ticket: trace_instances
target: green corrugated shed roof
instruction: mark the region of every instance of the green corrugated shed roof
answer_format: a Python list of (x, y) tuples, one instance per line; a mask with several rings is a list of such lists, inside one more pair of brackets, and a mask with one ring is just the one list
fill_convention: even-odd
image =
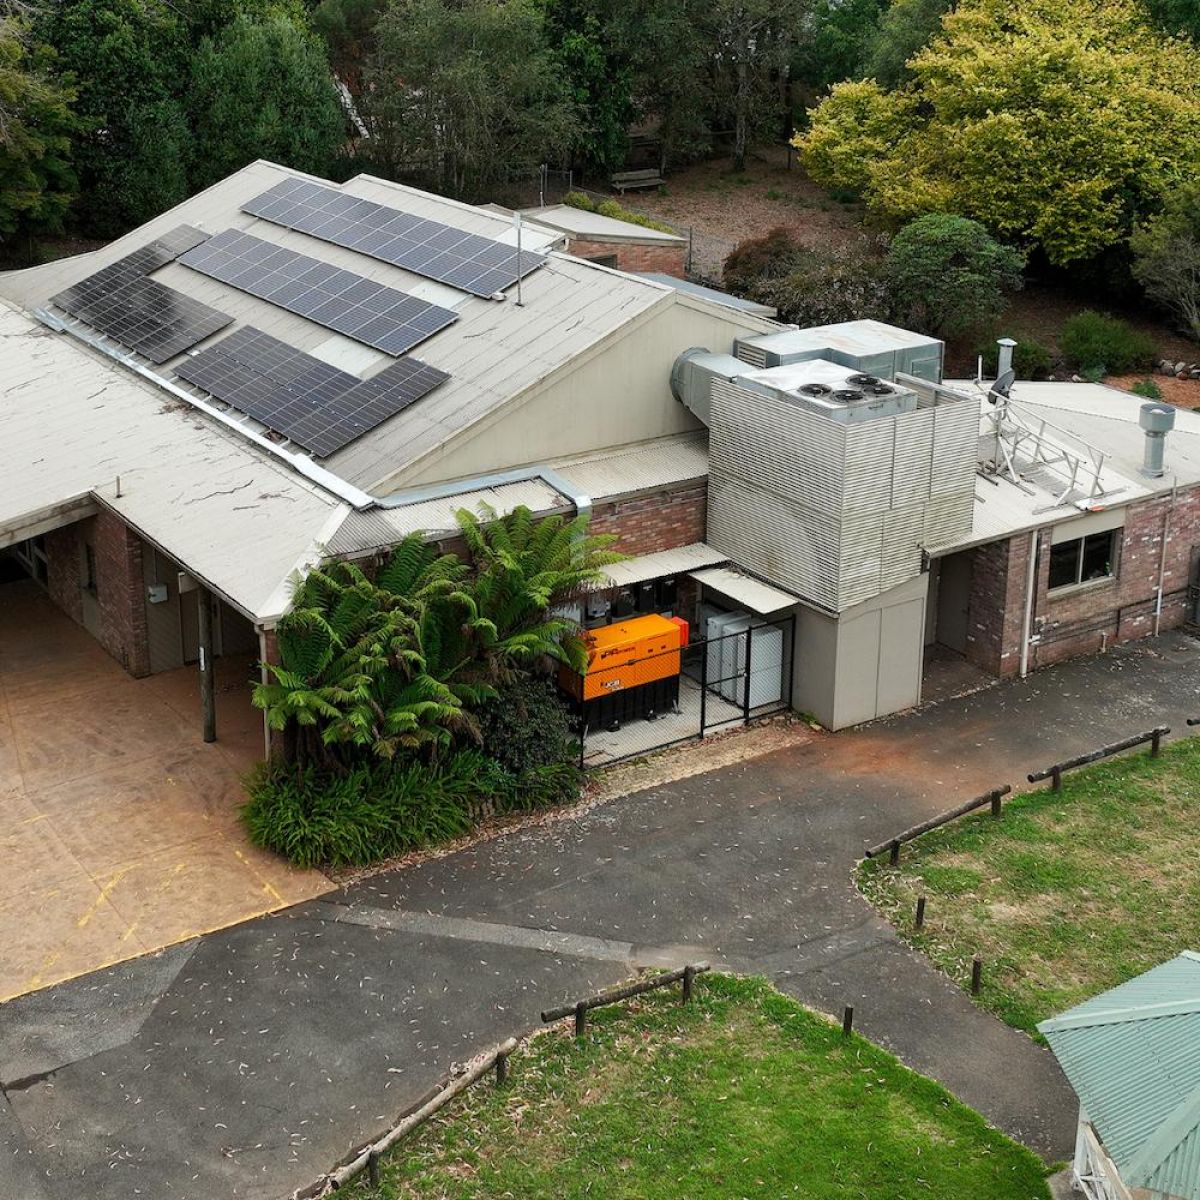
[(1080, 1099), (1083, 1108), (1129, 1188), (1144, 1188), (1168, 1196), (1200, 1200), (1200, 954), (1188, 952), (1039, 1025)]

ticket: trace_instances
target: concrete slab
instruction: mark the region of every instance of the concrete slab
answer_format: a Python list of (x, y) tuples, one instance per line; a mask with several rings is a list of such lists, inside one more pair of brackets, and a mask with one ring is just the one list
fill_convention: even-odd
[(6, 864), (0, 878), (0, 1001), (320, 894), (331, 886), (318, 872), (299, 872), (251, 847), (242, 834), (236, 811), (243, 799), (239, 776), (262, 754), (261, 719), (249, 703), (249, 659), (218, 659), (218, 743), (206, 746), (200, 741), (199, 686), (192, 667), (136, 681), (29, 582), (0, 584), (0, 851)]

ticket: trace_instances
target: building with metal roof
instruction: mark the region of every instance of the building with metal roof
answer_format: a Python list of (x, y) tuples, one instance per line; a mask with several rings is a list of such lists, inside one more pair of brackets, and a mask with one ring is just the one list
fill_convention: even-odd
[(1073, 1173), (1080, 1190), (1091, 1200), (1200, 1200), (1200, 953), (1186, 952), (1039, 1025), (1080, 1099), (1079, 1127)]

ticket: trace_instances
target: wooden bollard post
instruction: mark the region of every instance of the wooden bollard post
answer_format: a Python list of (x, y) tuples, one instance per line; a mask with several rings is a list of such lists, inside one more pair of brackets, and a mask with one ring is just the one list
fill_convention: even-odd
[(690, 1003), (692, 999), (695, 970), (691, 964), (685, 966), (682, 979), (682, 1003), (686, 1004)]
[(992, 817), (997, 819), (1001, 816), (1002, 808), (1002, 793), (998, 790), (992, 792), (990, 801)]
[(893, 866), (898, 864), (900, 858), (901, 842), (897, 839), (892, 841), (890, 848), (889, 863)]
[(1152, 731), (1151, 746), (1151, 757), (1158, 757), (1160, 753), (1161, 740), (1162, 732), (1160, 728), (1156, 728)]
[(576, 1004), (574, 1012), (575, 1032), (576, 1039), (581, 1039), (585, 1036), (586, 1028), (586, 1020), (587, 1008), (585, 1002), (581, 1001)]
[(1052, 791), (1061, 791), (1062, 785), (1062, 772), (1059, 766), (1056, 765), (1051, 769)]
[(497, 1054), (495, 1063), (496, 1071), (496, 1087), (501, 1088), (505, 1086), (508, 1080), (508, 1054), (504, 1051)]
[(971, 995), (976, 996), (980, 993), (982, 980), (982, 960), (977, 954), (972, 961)]
[(379, 1157), (377, 1153), (372, 1151), (368, 1157), (367, 1165), (369, 1182), (372, 1188), (379, 1188), (380, 1184)]
[(843, 1036), (847, 1038), (851, 1036), (853, 1027), (854, 1013), (854, 1008), (851, 1004), (844, 1007), (842, 1027)]
[(923, 929), (925, 916), (926, 897), (922, 895), (917, 899), (915, 922), (915, 930), (919, 930)]

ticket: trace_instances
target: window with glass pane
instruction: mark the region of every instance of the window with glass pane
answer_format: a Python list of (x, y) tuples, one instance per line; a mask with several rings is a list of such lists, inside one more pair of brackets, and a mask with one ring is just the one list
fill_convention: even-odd
[(1048, 587), (1052, 590), (1112, 577), (1116, 531), (1107, 531), (1051, 546)]

